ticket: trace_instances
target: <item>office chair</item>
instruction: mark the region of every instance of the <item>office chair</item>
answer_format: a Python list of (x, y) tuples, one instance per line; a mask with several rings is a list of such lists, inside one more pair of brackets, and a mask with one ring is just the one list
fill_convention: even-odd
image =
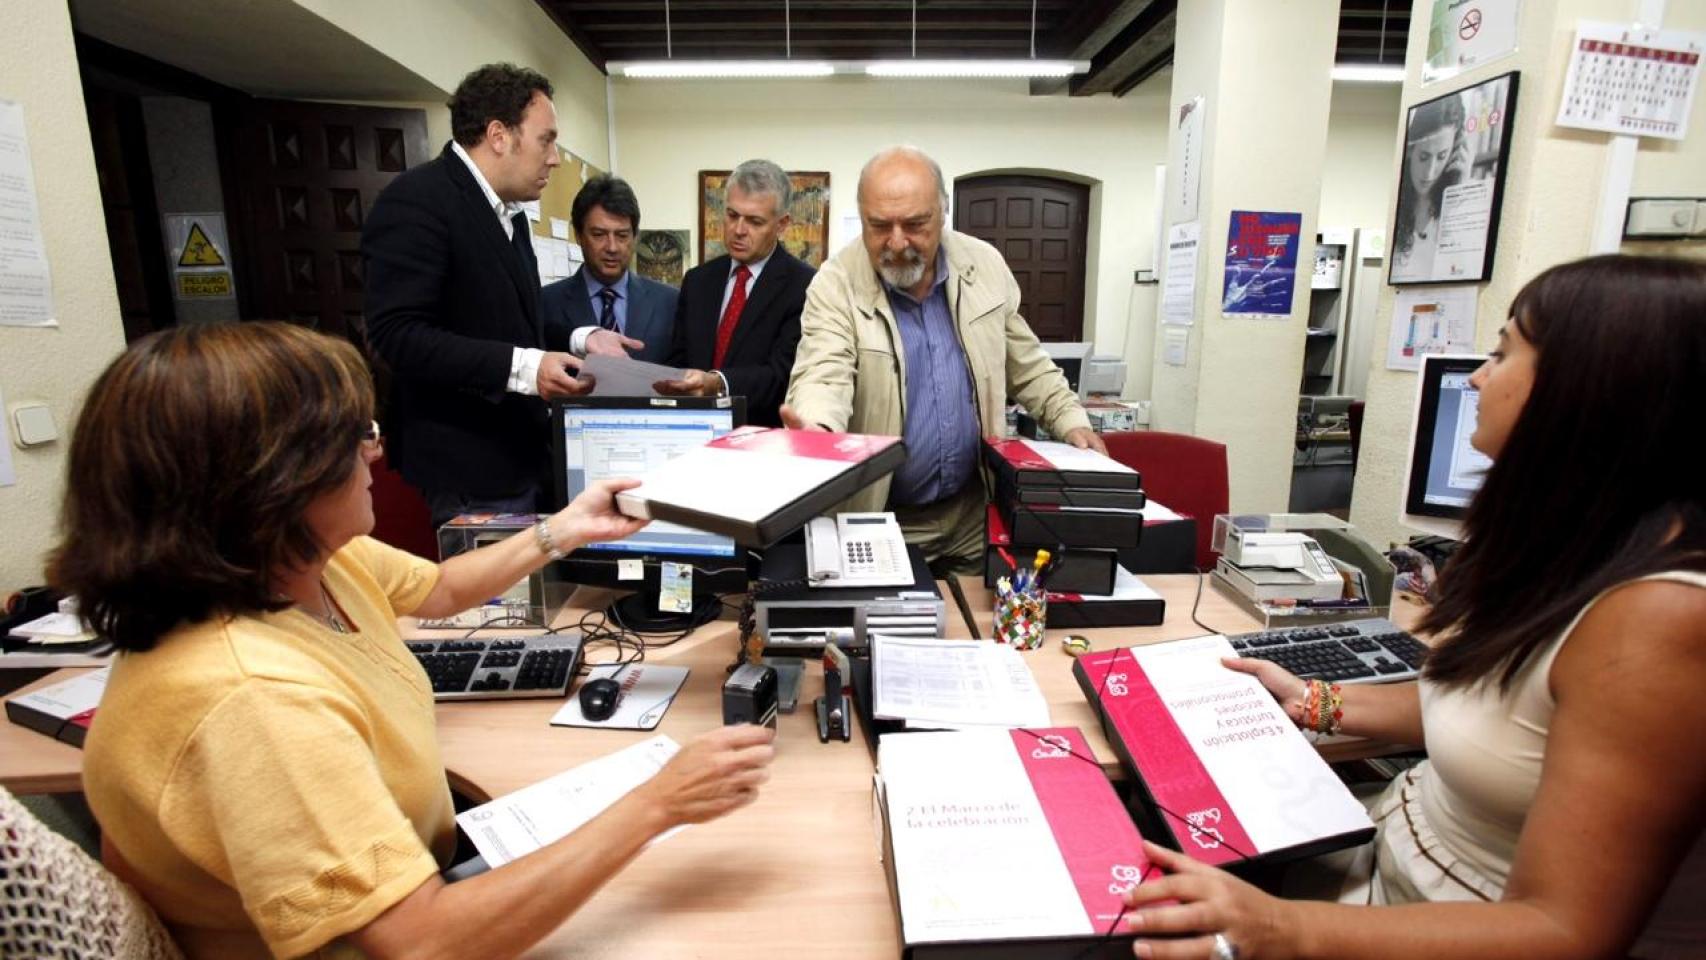
[(383, 456), (371, 465), (373, 502), (375, 518), (373, 536), (380, 541), (427, 559), (437, 559), (440, 555), (435, 532), (431, 524), (429, 508), (422, 494), (406, 481)]
[(1168, 507), (1196, 521), (1196, 563), (1199, 569), (1211, 569), (1215, 562), (1215, 554), (1210, 548), (1214, 516), (1229, 512), (1229, 482), (1226, 447), (1221, 443), (1193, 436), (1157, 431), (1106, 432), (1102, 436), (1111, 458), (1140, 471), (1145, 494)]
[(51, 957), (63, 960), (96, 960), (103, 957), (124, 960), (182, 960), (182, 955), (150, 907), (139, 894), (65, 838), (44, 826), (5, 789), (0, 787), (0, 890), (4, 891), (5, 909), (0, 909), (0, 957)]

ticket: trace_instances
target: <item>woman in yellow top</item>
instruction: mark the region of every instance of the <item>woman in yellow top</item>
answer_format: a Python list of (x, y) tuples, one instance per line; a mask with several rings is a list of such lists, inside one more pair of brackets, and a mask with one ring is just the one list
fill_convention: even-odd
[[(721, 728), (690, 743), (655, 777), (575, 833), (526, 858), (451, 886), (438, 876), (454, 846), (452, 808), (435, 734), (432, 696), (426, 677), (397, 634), (398, 615), (443, 616), (474, 605), (542, 566), (550, 551), (631, 534), (642, 525), (615, 512), (613, 495), (633, 481), (597, 484), (536, 529), (436, 565), (374, 541), (370, 465), (380, 450), (365, 362), (349, 344), (293, 326), (257, 323), (175, 328), (143, 339), (112, 363), (90, 392), (73, 437), (61, 542), (50, 563), (52, 582), (78, 597), (93, 627), (122, 650), (86, 746), (85, 785), (113, 866), (155, 906), (189, 957), (393, 956), (510, 957), (553, 930), (651, 839), (672, 826), (719, 817), (749, 802), (768, 773), (771, 732), (757, 727)], [(503, 917), (502, 923), (468, 924), (467, 917)]]
[(1229, 666), (1256, 675), (1301, 725), (1428, 748), (1429, 759), (1394, 782), (1374, 807), (1378, 835), (1362, 860), (1372, 871), (1348, 905), (1281, 900), (1175, 852), (1148, 848), (1171, 875), (1129, 893), (1138, 957), (1255, 960), (1286, 958), (1696, 958), (1706, 955), (1706, 636), (1706, 483), (1703, 479), (1700, 418), (1706, 411), (1706, 263), (1608, 255), (1553, 267), (1519, 291), (1495, 349), (1471, 381), (1480, 399), (1472, 445), (1494, 461), (1466, 517), (1464, 542), (1444, 572), (1422, 629), (1439, 638), (1417, 683), (1329, 688), (1259, 660), (1230, 660)]

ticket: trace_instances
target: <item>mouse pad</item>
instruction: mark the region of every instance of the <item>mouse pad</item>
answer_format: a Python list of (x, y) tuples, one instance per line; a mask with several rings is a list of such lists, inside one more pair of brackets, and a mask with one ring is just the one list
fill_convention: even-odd
[(602, 721), (593, 721), (583, 716), (578, 696), (579, 684), (572, 690), (565, 704), (549, 721), (553, 725), (611, 729), (648, 730), (656, 728), (690, 673), (687, 667), (638, 663), (625, 666), (605, 665), (592, 667), (589, 676), (581, 680), (581, 685), (592, 679), (606, 677), (616, 680), (623, 690), (614, 714)]

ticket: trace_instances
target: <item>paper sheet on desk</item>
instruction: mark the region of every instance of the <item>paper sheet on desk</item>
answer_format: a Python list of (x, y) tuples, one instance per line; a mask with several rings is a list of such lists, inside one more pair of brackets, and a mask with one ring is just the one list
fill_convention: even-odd
[(642, 730), (655, 729), (691, 672), (685, 667), (650, 664), (592, 666), (587, 679), (610, 678), (619, 681), (622, 691), (615, 713), (601, 721), (592, 721), (583, 716), (578, 696), (571, 696), (565, 704), (550, 720), (551, 725), (617, 729)]
[[(668, 736), (659, 735), (579, 766), (459, 814), (456, 821), (492, 868), (499, 867), (568, 835), (653, 776), (680, 750), (679, 744)], [(673, 830), (660, 835), (653, 843), (673, 834)]]
[(1015, 648), (986, 642), (879, 636), (872, 637), (874, 717), (906, 721), (908, 728), (947, 729), (987, 726), (1012, 727), (1042, 727), (1050, 724), (1048, 707), (1027, 664)]
[(590, 395), (610, 397), (636, 396), (641, 397), (662, 396), (652, 387), (656, 381), (680, 379), (684, 370), (623, 357), (594, 354), (584, 358), (580, 371), (595, 377), (596, 383)]

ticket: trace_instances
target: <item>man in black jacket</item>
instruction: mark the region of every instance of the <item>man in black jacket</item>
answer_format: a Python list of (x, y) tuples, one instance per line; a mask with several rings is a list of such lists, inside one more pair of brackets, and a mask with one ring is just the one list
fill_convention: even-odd
[(466, 511), (534, 512), (548, 493), (547, 400), (584, 392), (591, 387), (575, 379), (578, 361), (567, 353), (568, 333), (545, 324), (540, 307), (540, 284), (523, 202), (537, 199), (560, 160), (551, 84), (541, 74), (506, 63), (479, 67), (461, 82), (450, 104), (454, 139), (437, 158), (399, 175), (375, 200), (362, 232), (366, 310), (373, 346), (394, 374), (387, 427), (389, 461), (427, 498), (434, 525)]
[(768, 160), (749, 160), (733, 170), (726, 185), (724, 239), (728, 252), (686, 272), (678, 298), (669, 365), (687, 368), (681, 379), (654, 384), (660, 392), (678, 395), (741, 395), (747, 398), (747, 420), (757, 425), (780, 426), (779, 408), (787, 388), (800, 335), (800, 320), (807, 289), (816, 271), (791, 255), (777, 242), (790, 223), (791, 186), (786, 172)]

